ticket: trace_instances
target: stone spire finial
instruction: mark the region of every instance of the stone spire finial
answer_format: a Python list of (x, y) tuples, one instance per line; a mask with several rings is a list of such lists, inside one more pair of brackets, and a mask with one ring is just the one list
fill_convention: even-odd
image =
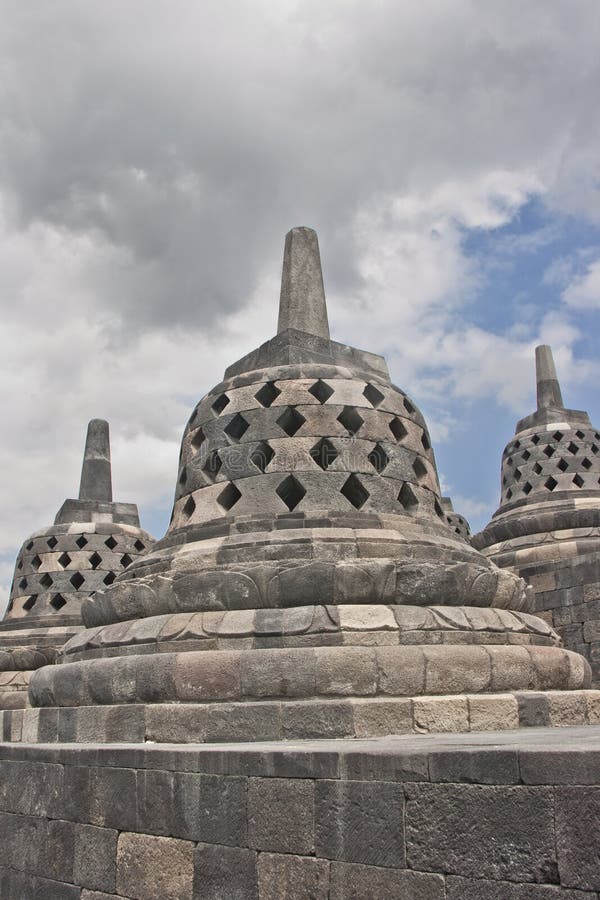
[(81, 477), (79, 496), (79, 500), (92, 500), (104, 502), (112, 502), (112, 492), (109, 425), (107, 421), (99, 419), (92, 419), (88, 425)]
[(278, 326), (278, 334), (291, 328), (329, 340), (330, 336), (317, 233), (312, 229), (305, 227), (295, 227), (286, 236), (283, 265)]
[(561, 391), (556, 372), (551, 347), (547, 345), (540, 345), (535, 349), (536, 359), (537, 409), (564, 408)]

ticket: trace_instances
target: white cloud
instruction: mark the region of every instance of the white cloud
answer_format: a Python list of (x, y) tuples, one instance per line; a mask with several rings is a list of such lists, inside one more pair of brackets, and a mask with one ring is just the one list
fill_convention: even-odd
[(590, 309), (588, 310), (600, 309), (600, 257), (588, 264), (585, 272), (575, 277), (565, 289), (562, 295), (567, 306), (577, 309)]

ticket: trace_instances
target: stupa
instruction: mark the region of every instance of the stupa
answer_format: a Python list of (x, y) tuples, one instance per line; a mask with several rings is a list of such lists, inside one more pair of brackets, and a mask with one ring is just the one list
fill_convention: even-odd
[(502, 456), (500, 505), (489, 524), (473, 538), (473, 545), (499, 565), (524, 577), (535, 591), (535, 611), (557, 630), (566, 646), (590, 659), (596, 682), (600, 675), (600, 434), (585, 411), (565, 408), (550, 346), (543, 345), (536, 348), (537, 410), (517, 423), (515, 435), (508, 443)]
[(7, 613), (0, 627), (0, 707), (11, 708), (26, 706), (28, 685), (32, 671), (53, 661), (60, 646), (81, 628), (81, 604), (97, 589), (110, 585), (123, 570), (153, 544), (153, 538), (141, 529), (136, 504), (113, 502), (108, 422), (94, 418), (88, 425), (80, 485), (79, 499), (67, 499), (58, 511), (53, 525), (38, 531), (26, 539), (17, 557)]
[(564, 650), (549, 624), (532, 615), (533, 595), (522, 579), (496, 566), (447, 526), (428, 428), (414, 401), (391, 383), (384, 358), (331, 340), (317, 238), (311, 229), (295, 228), (286, 237), (277, 336), (226, 369), (225, 378), (197, 404), (184, 431), (172, 518), (165, 538), (82, 604), (83, 629), (66, 644), (56, 665), (38, 670), (30, 684), (31, 703), (52, 712), (68, 709), (65, 728), (104, 739), (107, 710), (120, 716), (119, 739), (200, 740), (360, 736), (425, 730), (515, 726), (519, 720), (519, 692), (549, 689), (575, 693), (589, 685), (589, 666), (581, 656)]

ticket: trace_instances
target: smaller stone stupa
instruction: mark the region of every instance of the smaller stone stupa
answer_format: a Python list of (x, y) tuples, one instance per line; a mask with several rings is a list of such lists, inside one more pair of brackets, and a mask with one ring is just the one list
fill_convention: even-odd
[(0, 627), (0, 709), (26, 706), (28, 681), (32, 671), (53, 661), (59, 648), (81, 628), (81, 603), (95, 591), (109, 586), (124, 569), (154, 543), (154, 539), (140, 527), (137, 505), (130, 503), (113, 502), (112, 491), (109, 428), (107, 421), (94, 419), (89, 422), (78, 499), (67, 499), (58, 512), (53, 525), (37, 532), (26, 540), (18, 554), (6, 616)]
[(566, 646), (584, 655), (590, 661), (597, 682), (600, 674), (600, 434), (591, 423), (587, 412), (565, 408), (550, 346), (543, 345), (536, 348), (537, 410), (517, 423), (515, 435), (506, 446), (502, 458), (500, 505), (489, 524), (472, 539), (472, 544), (501, 567), (509, 569), (523, 577), (535, 589), (535, 611), (557, 630)]

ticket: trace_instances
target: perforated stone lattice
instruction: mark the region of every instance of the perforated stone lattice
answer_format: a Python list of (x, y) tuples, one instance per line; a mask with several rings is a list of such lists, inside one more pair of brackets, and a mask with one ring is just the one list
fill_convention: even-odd
[(502, 502), (513, 501), (538, 493), (543, 496), (550, 493), (575, 492), (586, 490), (597, 491), (600, 486), (600, 457), (599, 436), (595, 430), (578, 427), (546, 430), (520, 434), (518, 439), (508, 443), (503, 455), (501, 481), (502, 485), (501, 494)]
[[(414, 515), (418, 512), (442, 517), (435, 504), (439, 491), (430, 440), (421, 415), (401, 391), (387, 384), (378, 385), (349, 377), (286, 378), (236, 385), (223, 384), (215, 393), (202, 400), (190, 418), (181, 456), (173, 521), (175, 527), (229, 515), (239, 515), (262, 511), (283, 514), (287, 510), (324, 508), (347, 510), (368, 505), (370, 509)], [(253, 483), (254, 478), (270, 479), (258, 489)]]
[(75, 599), (79, 602), (95, 591), (111, 584), (119, 574), (152, 545), (150, 536), (136, 528), (114, 524), (103, 526), (88, 523), (81, 526), (87, 529), (85, 533), (74, 531), (72, 526), (54, 526), (36, 534), (23, 547), (17, 561), (15, 571), (19, 573), (13, 582), (6, 618), (14, 618), (24, 614), (47, 615), (76, 610), (68, 603)]

